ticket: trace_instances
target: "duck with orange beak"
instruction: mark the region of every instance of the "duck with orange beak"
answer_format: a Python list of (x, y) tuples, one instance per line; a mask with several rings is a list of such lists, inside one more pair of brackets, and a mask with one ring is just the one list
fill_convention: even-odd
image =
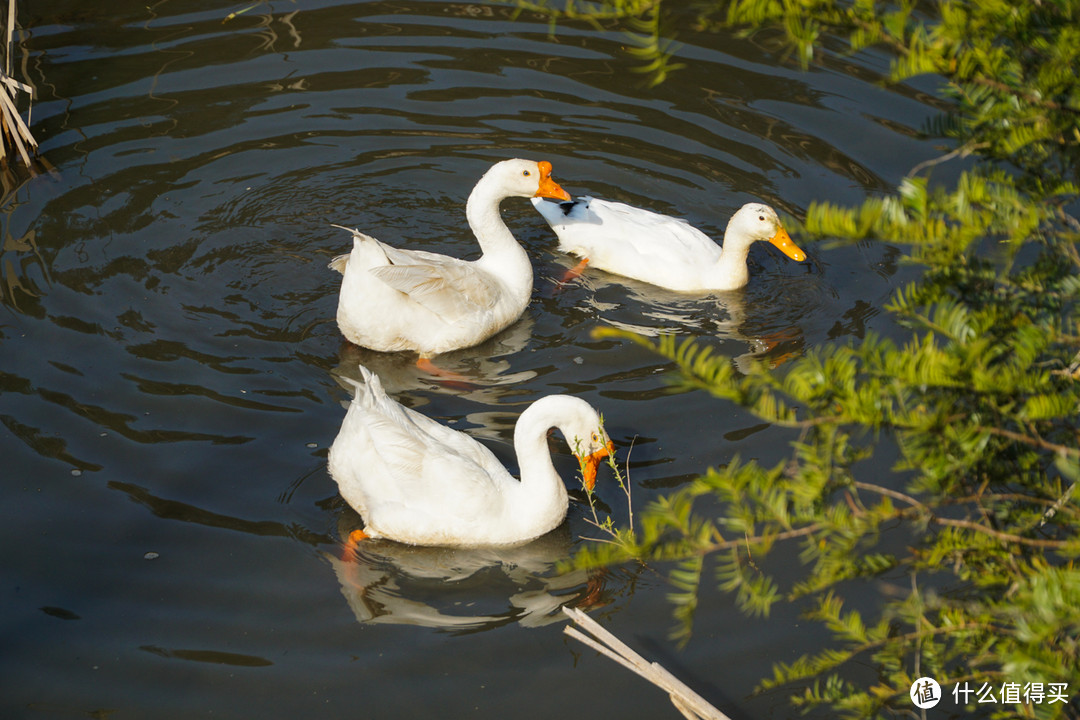
[(553, 427), (561, 432), (579, 460), (587, 487), (595, 485), (598, 464), (614, 450), (598, 412), (581, 398), (567, 395), (548, 395), (533, 402), (518, 416), (513, 437), (520, 478), (513, 477), (490, 450), (465, 433), (456, 431), (396, 402), (386, 394), (377, 376), (361, 366), (361, 382), (354, 382), (355, 394), (328, 455), (328, 466), (343, 498), (363, 517), (365, 528), (349, 537), (353, 544), (367, 538), (383, 538), (416, 545), (474, 547), (522, 544), (553, 530), (565, 520), (570, 496), (553, 464), (547, 435)]
[(535, 198), (531, 201), (559, 237), (559, 249), (583, 259), (563, 280), (569, 279), (592, 267), (680, 292), (697, 293), (735, 290), (747, 285), (749, 278), (747, 259), (750, 247), (757, 241), (768, 241), (793, 260), (803, 262), (807, 256), (791, 239), (772, 208), (762, 203), (747, 203), (733, 215), (727, 226), (722, 247), (686, 221), (623, 204), (587, 197), (568, 202), (556, 202)]
[(510, 325), (523, 313), (531, 297), (534, 282), (531, 260), (500, 217), (500, 202), (509, 197), (565, 199), (571, 198), (551, 177), (552, 169), (549, 163), (514, 158), (494, 164), (475, 185), (466, 204), (466, 218), (484, 254), (473, 262), (416, 249), (403, 249), (390, 246), (356, 230), (351, 230), (353, 242), (351, 253), (334, 258), (329, 267), (342, 273), (336, 323), (347, 340), (363, 347), (384, 352), (411, 351), (420, 355), (419, 366), (430, 369), (432, 355), (477, 345)]

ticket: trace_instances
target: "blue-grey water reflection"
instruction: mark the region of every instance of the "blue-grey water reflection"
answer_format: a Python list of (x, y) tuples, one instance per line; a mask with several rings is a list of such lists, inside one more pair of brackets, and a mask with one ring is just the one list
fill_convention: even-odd
[[(776, 364), (823, 343), (888, 329), (879, 311), (903, 270), (895, 250), (875, 245), (828, 249), (798, 241), (811, 257), (799, 265), (762, 246), (751, 250), (752, 283), (736, 297), (688, 298), (594, 272), (562, 288), (556, 280), (574, 261), (555, 252), (555, 238), (525, 199), (504, 202), (504, 218), (535, 261), (536, 291), (523, 319), (488, 344), (445, 357), (447, 367), (475, 381), (455, 387), (418, 374), (408, 356), (376, 356), (344, 344), (333, 322), (339, 278), (325, 264), (349, 245), (334, 223), (357, 227), (384, 241), (470, 258), (479, 251), (464, 220), (464, 198), (489, 164), (513, 155), (551, 161), (562, 187), (681, 216), (719, 239), (731, 211), (755, 197), (796, 216), (813, 198), (850, 203), (895, 185), (911, 165), (936, 153), (915, 131), (932, 111), (917, 94), (878, 88), (873, 68), (833, 64), (802, 73), (747, 39), (680, 32), (682, 70), (652, 90), (634, 72), (619, 31), (569, 24), (550, 37), (545, 19), (495, 4), (400, 0), (389, 2), (130, 3), (100, 5), (53, 0), (21, 6), (17, 66), (37, 91), (31, 126), (53, 171), (11, 176), (3, 187), (0, 406), (3, 507), (0, 534), (0, 717), (543, 717), (671, 715), (664, 695), (562, 638), (556, 608), (565, 603), (591, 608), (606, 625), (675, 671), (733, 717), (795, 717), (780, 696), (747, 697), (771, 664), (815, 647), (821, 637), (784, 607), (767, 620), (743, 618), (725, 595), (705, 590), (696, 635), (682, 652), (668, 641), (667, 589), (654, 569), (616, 569), (605, 575), (564, 574), (557, 563), (594, 531), (579, 500), (558, 534), (513, 555), (485, 557), (377, 546), (344, 563), (339, 524), (353, 522), (326, 470), (325, 451), (335, 436), (357, 363), (373, 368), (401, 402), (483, 439), (512, 467), (512, 423), (527, 403), (553, 391), (577, 394), (601, 410), (629, 474), (636, 508), (733, 456), (777, 460), (791, 436), (703, 393), (672, 393), (664, 377), (670, 366), (638, 347), (590, 336), (603, 325), (697, 337), (740, 361)], [(598, 500), (625, 521), (625, 502), (602, 469)], [(556, 440), (556, 464), (570, 479), (577, 465)]]

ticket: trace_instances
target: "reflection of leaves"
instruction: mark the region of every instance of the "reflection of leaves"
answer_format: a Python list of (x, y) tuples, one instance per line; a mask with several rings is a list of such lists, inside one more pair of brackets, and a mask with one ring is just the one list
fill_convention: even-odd
[(622, 20), (643, 16), (660, 5), (660, 0), (602, 0), (598, 2), (575, 0), (564, 0), (562, 9), (556, 7), (548, 0), (515, 0), (515, 4), (521, 9), (535, 12), (548, 16), (553, 24), (560, 19), (589, 21), (599, 28), (601, 20)]
[(33, 263), (40, 267), (43, 275), (48, 278), (47, 268), (36, 242), (35, 231), (32, 229), (20, 237), (6, 236), (3, 246), (3, 286), (0, 292), (0, 297), (18, 310), (18, 302), (17, 291), (34, 298), (40, 297), (42, 293), (28, 276), (27, 267)]
[(661, 37), (661, 16), (659, 5), (655, 5), (640, 17), (630, 17), (627, 21), (634, 31), (626, 34), (634, 47), (628, 47), (626, 52), (645, 63), (633, 69), (636, 72), (649, 74), (649, 87), (662, 83), (670, 72), (683, 68), (685, 64), (672, 62), (674, 39), (669, 37)]
[(672, 62), (674, 40), (670, 37), (664, 37), (662, 31), (661, 0), (604, 0), (600, 2), (578, 2), (567, 0), (561, 8), (554, 7), (548, 0), (513, 0), (520, 9), (536, 12), (548, 18), (550, 33), (554, 34), (558, 20), (587, 21), (599, 30), (605, 29), (600, 21), (622, 21), (629, 29), (624, 32), (630, 46), (625, 48), (628, 54), (641, 62), (633, 71), (649, 76), (648, 86), (655, 86), (664, 81), (669, 73), (686, 66)]
[(40, 297), (42, 293), (29, 276), (28, 272), (29, 265), (37, 265), (46, 282), (50, 282), (47, 264), (37, 245), (35, 230), (31, 229), (18, 237), (11, 235), (11, 219), (13, 212), (21, 205), (17, 195), (37, 173), (36, 167), (41, 167), (51, 172), (51, 167), (43, 160), (36, 166), (30, 167), (30, 175), (18, 174), (7, 168), (0, 169), (0, 211), (5, 217), (3, 232), (4, 239), (0, 254), (2, 261), (3, 284), (0, 288), (0, 300), (18, 309), (16, 290), (33, 298)]

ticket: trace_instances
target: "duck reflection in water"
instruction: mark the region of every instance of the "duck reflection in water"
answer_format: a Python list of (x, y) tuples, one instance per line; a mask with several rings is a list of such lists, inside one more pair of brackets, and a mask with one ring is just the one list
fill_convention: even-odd
[(418, 390), (428, 390), (435, 384), (481, 403), (497, 403), (505, 388), (524, 383), (534, 378), (536, 373), (530, 370), (513, 372), (509, 358), (525, 349), (531, 339), (535, 322), (527, 313), (508, 328), (490, 339), (472, 348), (444, 353), (439, 356), (439, 364), (445, 371), (444, 376), (460, 378), (456, 380), (435, 376), (418, 367), (402, 353), (387, 353), (370, 350), (348, 342), (342, 343), (339, 353), (339, 363), (331, 372), (337, 383), (352, 395), (356, 381), (363, 381), (359, 366), (367, 368), (379, 377), (387, 393), (398, 398)]
[[(584, 302), (594, 305), (606, 325), (647, 337), (669, 334), (705, 341), (715, 340), (745, 347), (743, 353), (720, 345), (719, 351), (731, 356), (733, 363), (740, 372), (748, 373), (753, 365), (763, 363), (774, 368), (803, 353), (805, 341), (802, 325), (805, 321), (805, 308), (819, 304), (820, 289), (817, 282), (790, 283), (778, 290), (754, 287), (750, 289), (693, 296), (669, 290), (631, 279), (600, 273), (580, 279), (592, 296)], [(762, 300), (765, 293), (770, 297), (769, 303)]]
[[(554, 568), (572, 553), (570, 528), (565, 524), (524, 546), (486, 548), (448, 548), (412, 546), (391, 541), (369, 540), (345, 545), (340, 556), (325, 554), (341, 586), (341, 591), (359, 622), (424, 626), (462, 632), (491, 629), (514, 623), (530, 628), (566, 621), (559, 609), (567, 605), (587, 609), (607, 605), (609, 572), (602, 570), (575, 570), (559, 575)], [(350, 509), (345, 509), (338, 524), (343, 538), (362, 526), (361, 519)]]

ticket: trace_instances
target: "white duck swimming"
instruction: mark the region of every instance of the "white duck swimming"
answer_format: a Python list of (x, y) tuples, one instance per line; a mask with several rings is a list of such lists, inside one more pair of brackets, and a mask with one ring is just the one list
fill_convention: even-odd
[(557, 394), (539, 399), (522, 412), (515, 426), (514, 445), (521, 473), (521, 480), (514, 479), (488, 449), (468, 435), (444, 426), (386, 396), (377, 377), (361, 366), (362, 383), (356, 383), (356, 391), (340, 430), (330, 450), (328, 464), (342, 496), (362, 517), (366, 525), (361, 537), (386, 538), (410, 544), (467, 547), (522, 544), (559, 526), (568, 511), (568, 493), (553, 464), (546, 439), (550, 428), (560, 429), (581, 463), (583, 478), (590, 490), (594, 483), (598, 464), (614, 450), (595, 410), (582, 399)]
[(420, 354), (423, 367), (431, 355), (478, 344), (513, 323), (527, 307), (533, 286), (532, 266), (524, 249), (518, 244), (500, 216), (499, 205), (505, 197), (545, 197), (567, 200), (571, 197), (551, 179), (551, 163), (514, 159), (495, 163), (475, 185), (466, 204), (466, 218), (484, 254), (475, 262), (423, 251), (393, 248), (354, 229), (352, 253), (334, 258), (329, 267), (343, 274), (336, 320), (345, 338), (358, 345), (383, 352), (409, 350)]
[(532, 202), (559, 237), (559, 249), (583, 259), (571, 274), (580, 274), (586, 265), (677, 291), (688, 292), (726, 291), (741, 288), (748, 283), (747, 254), (754, 241), (768, 240), (797, 262), (805, 260), (806, 254), (794, 244), (771, 207), (760, 203), (747, 203), (734, 214), (727, 225), (722, 248), (706, 235), (685, 221), (616, 202), (583, 197), (575, 201), (554, 203), (534, 197)]

